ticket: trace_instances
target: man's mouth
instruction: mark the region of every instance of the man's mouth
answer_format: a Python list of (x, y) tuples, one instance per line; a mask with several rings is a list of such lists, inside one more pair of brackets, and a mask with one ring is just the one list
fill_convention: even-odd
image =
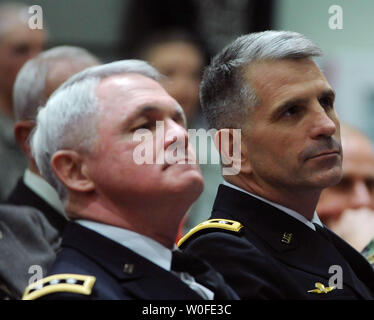
[(308, 158), (309, 159), (323, 158), (324, 157), (335, 156), (340, 155), (340, 151), (338, 150), (326, 150), (324, 151), (319, 153)]

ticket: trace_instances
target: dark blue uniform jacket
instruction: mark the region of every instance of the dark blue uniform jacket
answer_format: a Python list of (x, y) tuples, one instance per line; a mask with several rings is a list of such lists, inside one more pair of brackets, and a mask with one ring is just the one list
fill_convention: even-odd
[[(316, 232), (301, 222), (272, 206), (247, 194), (224, 185), (220, 185), (213, 209), (211, 219), (228, 219), (240, 222), (243, 226), (238, 232), (212, 228), (207, 228), (192, 235), (181, 245), (181, 249), (187, 252), (191, 252), (207, 261), (224, 276), (225, 281), (244, 299), (372, 299), (374, 290), (374, 273), (368, 262), (357, 251), (335, 234), (325, 227), (325, 232)], [(329, 280), (337, 285), (333, 290), (319, 290), (316, 284), (322, 284), (325, 289), (329, 286)], [(342, 289), (338, 289), (339, 277), (342, 281)]]

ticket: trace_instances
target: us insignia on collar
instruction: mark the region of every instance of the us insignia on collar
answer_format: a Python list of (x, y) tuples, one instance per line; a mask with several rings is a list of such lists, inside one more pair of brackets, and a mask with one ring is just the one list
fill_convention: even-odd
[(291, 242), (291, 240), (293, 235), (294, 234), (285, 232), (282, 237), (281, 242), (288, 244), (292, 243)]
[(325, 287), (322, 283), (317, 282), (315, 285), (316, 289), (310, 290), (308, 290), (308, 293), (316, 293), (320, 294), (321, 293), (325, 293), (325, 294), (337, 288), (334, 286)]

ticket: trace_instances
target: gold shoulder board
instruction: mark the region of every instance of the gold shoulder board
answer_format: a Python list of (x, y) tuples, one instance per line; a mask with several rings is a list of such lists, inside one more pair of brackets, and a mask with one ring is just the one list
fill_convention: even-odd
[(233, 232), (235, 233), (240, 231), (243, 227), (243, 225), (239, 222), (233, 220), (223, 219), (211, 219), (203, 222), (199, 224), (188, 232), (187, 234), (180, 239), (178, 243), (178, 247), (181, 247), (183, 243), (192, 236), (199, 232), (203, 230), (215, 228), (213, 229), (221, 229), (227, 231)]
[(25, 290), (22, 300), (34, 300), (43, 296), (54, 293), (59, 292), (68, 292), (86, 295), (90, 295), (94, 284), (96, 280), (96, 278), (92, 276), (83, 275), (75, 274), (56, 274), (42, 279), (29, 285)]

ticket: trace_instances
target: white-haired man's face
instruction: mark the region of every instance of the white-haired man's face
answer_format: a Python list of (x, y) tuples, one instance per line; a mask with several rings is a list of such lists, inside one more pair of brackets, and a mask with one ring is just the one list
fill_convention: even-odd
[[(103, 80), (98, 86), (96, 91), (100, 106), (100, 112), (97, 137), (94, 148), (87, 159), (89, 175), (95, 185), (95, 192), (112, 203), (128, 207), (148, 204), (153, 207), (158, 203), (165, 200), (178, 202), (181, 197), (195, 199), (199, 196), (203, 187), (201, 172), (195, 160), (195, 154), (188, 140), (183, 111), (176, 101), (161, 86), (158, 82), (139, 74), (129, 74), (127, 75), (113, 76)], [(165, 160), (175, 149), (169, 147), (175, 143), (184, 143), (183, 152), (180, 159), (174, 159), (174, 163)], [(137, 152), (140, 146), (147, 152), (152, 154), (150, 163), (138, 164), (141, 153)], [(150, 138), (140, 141), (134, 138), (138, 129), (145, 129), (150, 134)], [(163, 125), (163, 137), (156, 133), (156, 125)], [(195, 164), (182, 163), (192, 159)]]

